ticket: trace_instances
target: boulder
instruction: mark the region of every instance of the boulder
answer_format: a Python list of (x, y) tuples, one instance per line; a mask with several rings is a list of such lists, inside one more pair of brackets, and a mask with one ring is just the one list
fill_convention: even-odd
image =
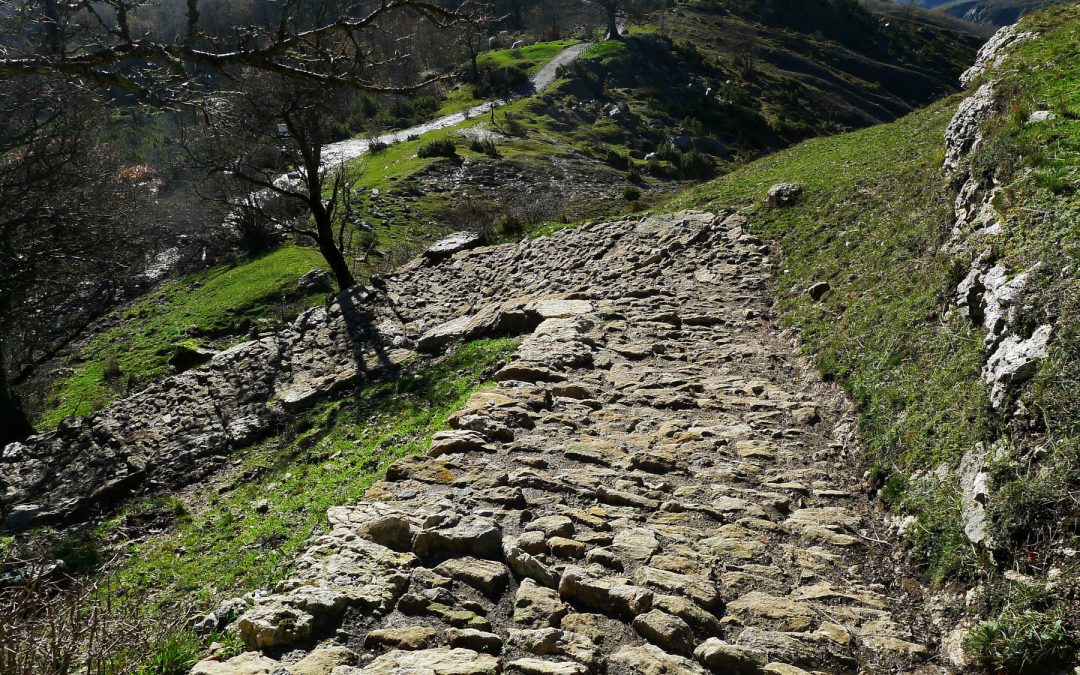
[(426, 250), (423, 255), (426, 260), (433, 264), (450, 257), (459, 252), (479, 247), (483, 242), (483, 236), (477, 233), (460, 231), (453, 233), (438, 241)]
[(709, 638), (697, 647), (694, 651), (695, 658), (706, 667), (717, 672), (730, 673), (734, 675), (758, 673), (767, 661), (767, 656), (762, 652), (730, 644), (717, 638)]
[(591, 671), (585, 666), (577, 663), (562, 661), (558, 662), (532, 658), (523, 658), (512, 661), (507, 664), (507, 673), (523, 675), (586, 675)]
[(480, 558), (497, 560), (502, 557), (502, 530), (495, 522), (488, 518), (477, 516), (466, 516), (453, 526), (431, 528), (423, 530), (417, 534), (413, 543), (413, 552), (422, 559), (443, 558), (458, 555), (467, 555)]
[(335, 282), (333, 277), (326, 271), (320, 268), (315, 268), (304, 274), (298, 281), (297, 286), (298, 290), (304, 293), (333, 292), (335, 289)]
[(494, 633), (468, 628), (449, 628), (447, 632), (447, 639), (451, 647), (458, 648), (463, 648), (479, 652), (498, 654), (502, 652), (503, 644), (503, 639)]
[(774, 185), (770, 188), (764, 200), (765, 204), (770, 206), (777, 207), (787, 206), (793, 204), (803, 192), (803, 188), (801, 185), (792, 183), (782, 183)]
[(269, 675), (280, 668), (280, 663), (264, 656), (258, 652), (246, 652), (223, 662), (216, 660), (205, 660), (198, 663), (190, 670), (190, 675)]
[(506, 587), (509, 580), (509, 574), (506, 566), (501, 563), (469, 557), (448, 559), (433, 570), (437, 573), (468, 585), (491, 597), (498, 597)]
[(559, 626), (562, 619), (570, 610), (570, 606), (561, 601), (558, 594), (552, 589), (539, 585), (531, 579), (527, 578), (522, 580), (515, 596), (513, 619), (516, 624), (537, 628)]
[(336, 645), (330, 646), (321, 646), (310, 653), (300, 661), (287, 667), (290, 675), (328, 675), (336, 668), (340, 666), (354, 666), (358, 660), (357, 654), (345, 647)]
[(670, 652), (687, 655), (693, 650), (694, 644), (693, 631), (687, 623), (681, 619), (665, 612), (656, 609), (635, 618), (633, 626), (641, 636)]
[(706, 671), (689, 659), (679, 656), (666, 653), (661, 649), (653, 645), (625, 646), (607, 659), (609, 672), (613, 671), (636, 675), (706, 675)]
[(364, 645), (365, 649), (376, 649), (382, 647), (407, 651), (414, 651), (428, 648), (434, 645), (437, 635), (435, 630), (426, 626), (412, 626), (400, 628), (388, 628), (370, 631), (365, 638)]

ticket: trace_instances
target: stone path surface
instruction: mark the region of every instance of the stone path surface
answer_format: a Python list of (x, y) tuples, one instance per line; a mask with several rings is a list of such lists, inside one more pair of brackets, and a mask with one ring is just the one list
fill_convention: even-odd
[(428, 454), (397, 461), (361, 502), (330, 509), (329, 528), (298, 560), (294, 577), (255, 597), (233, 624), (253, 651), (225, 662), (203, 661), (193, 674), (386, 675), (771, 673), (916, 672), (930, 655), (905, 621), (907, 603), (898, 581), (879, 573), (891, 550), (871, 536), (859, 483), (852, 421), (842, 402), (801, 363), (791, 342), (769, 323), (768, 249), (738, 216), (687, 213), (587, 226), (521, 244), (466, 250), (404, 270), (381, 284), (408, 343), (423, 351), (449, 350), (456, 341), (502, 333), (524, 335), (513, 361), (496, 374), (497, 386), (476, 393), (433, 440)]

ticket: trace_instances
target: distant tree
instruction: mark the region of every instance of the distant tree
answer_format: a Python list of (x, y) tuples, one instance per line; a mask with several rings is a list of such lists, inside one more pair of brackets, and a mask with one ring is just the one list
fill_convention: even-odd
[(562, 38), (562, 20), (563, 8), (560, 2), (549, 2), (541, 4), (542, 12), (543, 27), (546, 32), (546, 37), (550, 40), (558, 40)]

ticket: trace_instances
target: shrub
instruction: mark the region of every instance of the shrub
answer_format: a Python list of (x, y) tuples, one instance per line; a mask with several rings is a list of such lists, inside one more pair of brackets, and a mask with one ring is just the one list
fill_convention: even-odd
[(73, 675), (87, 673), (108, 673), (112, 675), (180, 675), (189, 671), (197, 655), (198, 645), (195, 639), (182, 631), (182, 624), (190, 614), (187, 607), (178, 607), (170, 621), (150, 621), (140, 614), (142, 599), (118, 600), (113, 593), (98, 582), (74, 579), (60, 574), (43, 559), (15, 560), (0, 560), (0, 568), (12, 571), (19, 580), (0, 589), (0, 673), (7, 675)]
[(642, 182), (640, 171), (636, 163), (631, 160), (628, 163), (626, 178), (630, 183), (639, 184)]
[(118, 358), (114, 356), (109, 356), (104, 362), (102, 368), (102, 376), (109, 381), (114, 381), (119, 379), (122, 375), (122, 370)]
[(389, 144), (381, 141), (375, 140), (371, 140), (369, 147), (369, 152), (374, 155), (380, 154), (384, 152), (389, 148)]
[(495, 158), (499, 157), (499, 153), (496, 144), (490, 139), (473, 138), (470, 142), (468, 147), (472, 151), (480, 154), (484, 154), (490, 157)]
[(626, 169), (628, 166), (628, 158), (624, 155), (616, 150), (611, 148), (605, 148), (603, 156), (604, 162), (611, 166), (621, 169)]
[(478, 80), (472, 85), (472, 93), (474, 98), (483, 100), (489, 98), (502, 96), (508, 94), (516, 87), (528, 81), (528, 75), (526, 71), (517, 65), (513, 65), (504, 67), (486, 66), (480, 68)]
[(508, 111), (504, 116), (505, 126), (505, 132), (515, 137), (524, 138), (527, 134), (525, 127), (521, 122)]
[(678, 163), (680, 172), (684, 178), (695, 179), (706, 179), (710, 178), (715, 174), (716, 168), (714, 159), (710, 156), (695, 150), (681, 154)]
[(631, 186), (626, 188), (623, 192), (623, 196), (626, 201), (630, 202), (634, 202), (640, 200), (642, 193), (640, 189)]
[(442, 157), (453, 158), (457, 156), (455, 142), (449, 139), (441, 139), (426, 143), (418, 149), (417, 156), (421, 158), (427, 158)]
[(1016, 611), (1007, 609), (997, 619), (982, 622), (968, 634), (965, 644), (979, 663), (995, 672), (1035, 673), (1048, 672), (1053, 666), (1063, 664), (1073, 651), (1074, 640), (1066, 626), (1062, 614), (1058, 612)]

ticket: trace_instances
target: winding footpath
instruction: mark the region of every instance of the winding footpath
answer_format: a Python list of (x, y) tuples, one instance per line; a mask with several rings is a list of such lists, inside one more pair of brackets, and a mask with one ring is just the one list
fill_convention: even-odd
[(455, 251), (449, 258), (416, 263), (387, 279), (381, 297), (401, 323), (395, 339), (422, 352), (449, 350), (459, 341), (512, 332), (524, 336), (512, 361), (493, 376), (498, 386), (475, 393), (433, 440), (427, 455), (398, 460), (359, 503), (332, 508), (327, 531), (298, 559), (293, 577), (248, 601), (228, 601), (207, 622), (233, 625), (252, 651), (226, 661), (204, 660), (192, 675), (365, 675), (624, 674), (934, 672), (924, 630), (908, 623), (914, 603), (891, 568), (892, 548), (876, 532), (860, 484), (854, 421), (842, 398), (801, 361), (794, 342), (770, 323), (769, 251), (738, 215), (687, 212), (585, 226), (519, 244)]

